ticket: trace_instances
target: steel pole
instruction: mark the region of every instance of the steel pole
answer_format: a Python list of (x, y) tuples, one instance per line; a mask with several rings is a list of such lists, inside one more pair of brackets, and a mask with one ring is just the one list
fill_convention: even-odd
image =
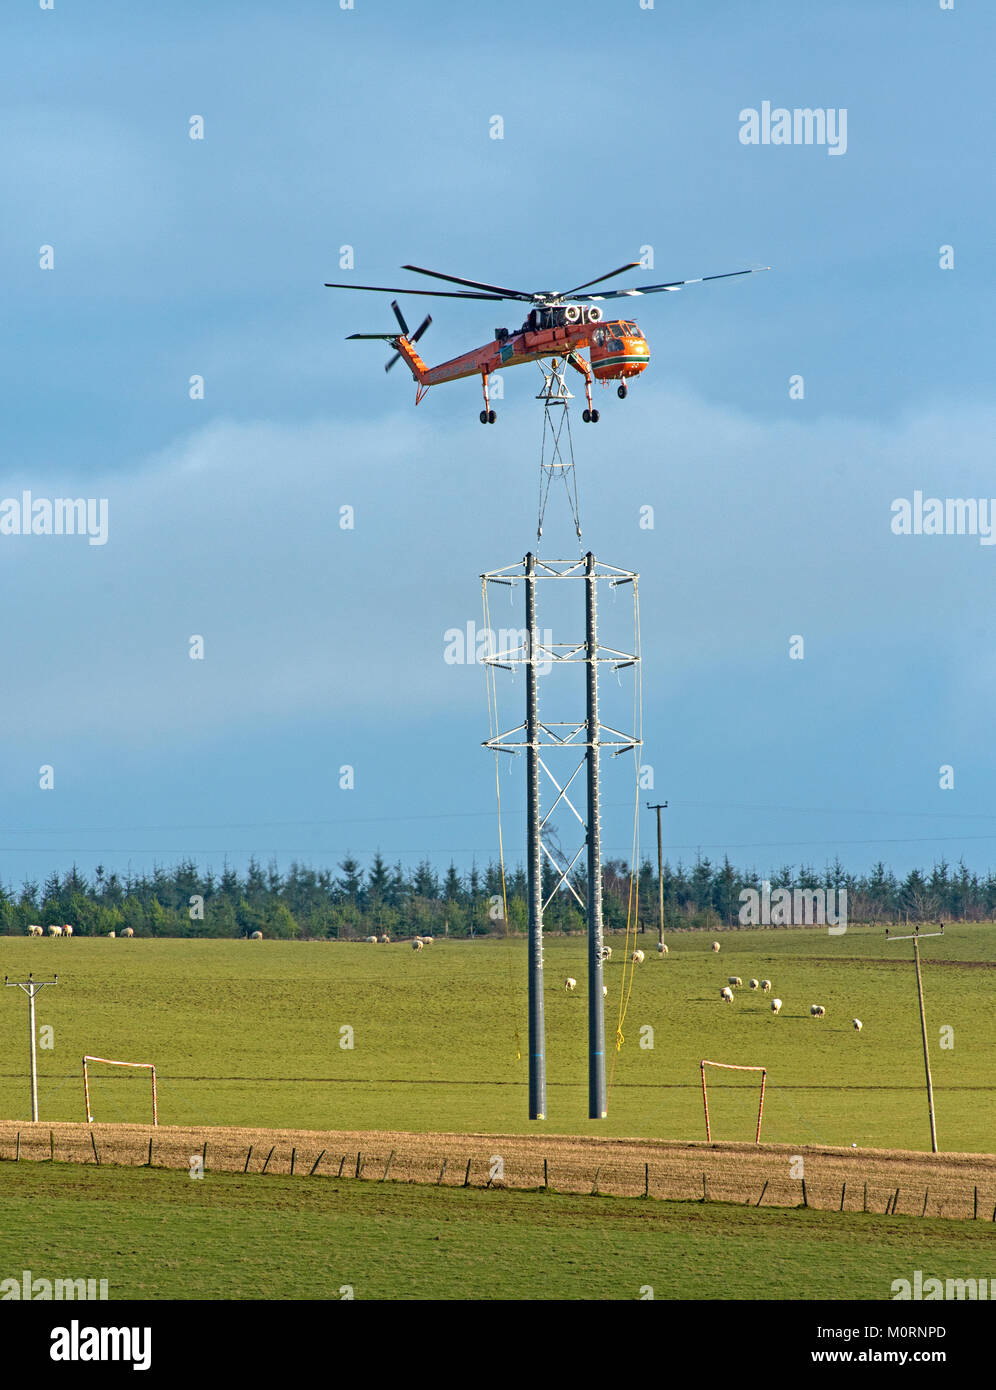
[(914, 954), (923, 1045), (927, 1093), (932, 1143), (932, 1152), (938, 1152), (931, 1072), (930, 1068), (922, 982), (917, 940), (914, 935)]
[(590, 551), (586, 556), (586, 622), (587, 838), (588, 1015), (589, 1077), (589, 1118), (603, 1119), (607, 1116), (602, 952), (603, 942), (599, 798), (599, 752), (597, 599), (594, 555)]
[(526, 669), (527, 816), (529, 1069), (529, 1119), (544, 1119), (546, 1104), (545, 1028), (543, 993), (543, 913), (541, 847), (539, 726), (537, 680), (537, 644), (535, 557), (530, 552), (525, 558), (526, 623), (528, 647)]
[(39, 1117), (38, 1112), (37, 1070), (36, 1047), (35, 1008), (35, 991), (33, 985), (29, 985), (27, 990), (29, 1001), (29, 1042), (32, 1112), (32, 1121), (37, 1122)]
[(659, 885), (659, 944), (663, 944), (663, 907), (664, 901), (662, 871), (662, 845), (661, 812), (662, 808), (659, 804), (656, 808), (657, 820), (658, 875)]

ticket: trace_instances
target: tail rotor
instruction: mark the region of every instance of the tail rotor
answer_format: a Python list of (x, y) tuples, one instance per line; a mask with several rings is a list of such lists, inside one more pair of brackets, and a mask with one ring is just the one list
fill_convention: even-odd
[[(413, 345), (417, 343), (432, 322), (431, 316), (427, 315), (415, 332), (411, 334), (408, 325), (396, 299), (391, 306), (400, 327), (402, 335)], [(400, 352), (395, 352), (385, 365), (385, 372), (391, 369), (401, 356)]]

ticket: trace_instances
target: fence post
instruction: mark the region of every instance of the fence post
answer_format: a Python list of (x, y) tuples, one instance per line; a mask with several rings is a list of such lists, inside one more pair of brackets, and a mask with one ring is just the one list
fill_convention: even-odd
[(341, 1177), (346, 1156), (345, 1154), (341, 1157), (339, 1168), (337, 1173), (337, 1177)]
[(592, 1191), (592, 1196), (597, 1195), (597, 1188), (598, 1178), (600, 1171), (600, 1166), (596, 1168)]
[(808, 1198), (805, 1180), (803, 1177), (801, 1180), (802, 1188), (803, 1206), (808, 1208)]
[(324, 1148), (320, 1153), (309, 1171), (309, 1176), (313, 1176), (320, 1162), (326, 1151)]
[(442, 1165), (437, 1183), (436, 1185), (440, 1185), (442, 1181), (446, 1169), (447, 1163), (447, 1159), (444, 1157)]
[(925, 1194), (923, 1208), (921, 1215), (925, 1216), (927, 1208), (929, 1191), (929, 1187), (925, 1190)]
[(863, 1207), (863, 1212), (867, 1213), (868, 1208), (867, 1205), (867, 1180), (864, 1184)]
[(20, 1131), (18, 1131), (16, 1138), (15, 1161), (19, 1161), (20, 1147)]
[(844, 1209), (844, 1205), (846, 1189), (846, 1180), (842, 1186), (842, 1191), (840, 1205), (839, 1211), (840, 1209), (841, 1213)]
[(645, 1163), (645, 1182), (644, 1197), (649, 1199), (649, 1163)]
[(91, 1128), (89, 1132), (95, 1159), (98, 1167), (100, 1166), (100, 1162), (95, 1141), (94, 1133)]
[(265, 1173), (269, 1162), (275, 1149), (276, 1145), (274, 1145), (270, 1150), (265, 1161), (262, 1169), (262, 1173)]
[(387, 1161), (382, 1181), (386, 1181), (394, 1155), (395, 1150), (392, 1150)]
[(153, 1148), (153, 1139), (150, 1135), (149, 1143), (148, 1158), (146, 1166), (150, 1167), (152, 1166)]
[(973, 1205), (973, 1220), (976, 1220), (978, 1216), (978, 1189), (976, 1185), (974, 1188)]
[(244, 1167), (243, 1173), (248, 1172), (249, 1165), (253, 1151), (253, 1145), (251, 1144), (248, 1151), (247, 1156)]
[(50, 1161), (54, 1162), (54, 1133), (50, 1128)]
[(469, 1183), (472, 1159), (468, 1159), (466, 1167), (466, 1172), (463, 1186), (468, 1188)]
[(290, 1175), (293, 1176), (294, 1174), (296, 1154), (296, 1148), (292, 1146), (292, 1149), (290, 1165)]
[(548, 1162), (546, 1158), (544, 1158), (543, 1163), (544, 1176), (543, 1181), (543, 1189), (544, 1191), (548, 1190)]
[(362, 1154), (358, 1151), (355, 1175), (357, 1179), (361, 1176), (362, 1158)]
[(206, 1159), (207, 1141), (205, 1140), (203, 1145), (202, 1152), (202, 1171), (206, 1171)]
[(768, 1180), (765, 1180), (761, 1193), (756, 1204), (754, 1204), (758, 1207), (760, 1206), (767, 1188), (768, 1184)]
[(704, 1171), (702, 1174), (702, 1181), (703, 1193), (702, 1200), (704, 1204), (707, 1200), (706, 1175)]

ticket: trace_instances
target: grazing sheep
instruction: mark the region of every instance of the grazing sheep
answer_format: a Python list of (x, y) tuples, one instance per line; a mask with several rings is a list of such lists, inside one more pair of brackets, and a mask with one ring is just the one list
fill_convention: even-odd
[(54, 937), (62, 936), (63, 932), (63, 928), (59, 925), (51, 924), (48, 928), (48, 932), (49, 936)]
[(121, 936), (126, 938), (130, 938), (134, 937), (134, 931), (131, 927), (127, 927), (122, 931)]
[(566, 992), (572, 992), (576, 989), (577, 981), (574, 977), (568, 977), (565, 981), (564, 987)]
[(423, 936), (421, 939), (424, 945), (432, 944), (434, 941), (434, 936)]
[(778, 998), (774, 998), (771, 1003), (771, 1010), (773, 1014), (777, 1015), (782, 1007), (782, 1001)]
[(824, 1006), (815, 1004), (811, 1005), (810, 1014), (814, 1017), (824, 1017), (826, 1011)]
[(714, 941), (712, 944), (712, 951), (717, 953), (720, 949), (720, 943)]
[(603, 998), (606, 998), (608, 994), (608, 990), (607, 986), (603, 985), (602, 992)]
[(43, 928), (39, 925), (29, 925), (28, 930), (29, 937), (39, 937), (43, 936)]
[(415, 937), (412, 941), (412, 949), (415, 951), (419, 951), (423, 949), (423, 942), (421, 938)]
[(720, 992), (721, 999), (725, 1002), (732, 1002), (734, 998), (733, 991), (727, 986), (723, 986)]
[(759, 987), (759, 981), (755, 978), (753, 978), (748, 981), (749, 987), (752, 991), (756, 991)]
[(107, 935), (109, 939), (115, 939), (116, 935), (115, 931), (108, 931)]
[(377, 936), (371, 935), (364, 938), (365, 943), (373, 944), (377, 944)]
[(611, 946), (603, 945), (600, 950), (600, 959), (603, 964), (611, 958), (612, 952)]
[(72, 937), (74, 933), (72, 925), (68, 924), (64, 924), (63, 929), (63, 934), (67, 937)]
[(763, 992), (768, 993), (771, 988), (771, 980), (762, 980), (760, 983), (760, 987)]
[(386, 934), (382, 934), (379, 938), (379, 944), (390, 944), (391, 938)]
[(263, 940), (263, 933), (257, 930), (251, 933), (250, 940)]
[(657, 945), (657, 950), (660, 955), (665, 955), (669, 954), (669, 950), (668, 946), (664, 943), (659, 941)]
[(634, 950), (632, 957), (632, 961), (635, 963), (643, 963), (645, 958), (643, 950)]
[(728, 978), (728, 984), (733, 987), (742, 987), (742, 980), (740, 977), (732, 976)]
[(856, 1031), (861, 1031), (863, 1025), (861, 1019), (853, 1019), (852, 1022), (853, 1026)]

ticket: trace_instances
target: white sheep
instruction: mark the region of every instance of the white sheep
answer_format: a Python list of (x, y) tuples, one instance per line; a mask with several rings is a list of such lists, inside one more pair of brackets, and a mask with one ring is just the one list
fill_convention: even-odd
[(720, 996), (724, 1002), (732, 1002), (734, 998), (733, 991), (727, 986), (721, 987)]
[(386, 934), (382, 934), (379, 938), (379, 944), (390, 944), (391, 938)]
[(64, 924), (63, 929), (63, 934), (67, 937), (72, 937), (74, 933), (74, 930), (71, 924)]
[(728, 977), (728, 984), (733, 987), (742, 987), (742, 979), (736, 976)]
[(29, 925), (28, 930), (29, 937), (39, 937), (43, 936), (43, 928), (39, 925)]
[(600, 950), (600, 959), (603, 964), (610, 959), (612, 954), (612, 950), (611, 946), (603, 945)]
[(423, 941), (419, 936), (412, 939), (412, 949), (415, 951), (419, 951), (423, 949)]
[(50, 937), (58, 937), (63, 935), (63, 929), (60, 925), (50, 924), (48, 928), (48, 933)]
[(712, 944), (712, 952), (719, 952), (720, 948), (720, 943), (714, 941)]
[(568, 977), (565, 981), (564, 987), (566, 992), (573, 992), (576, 988), (577, 984), (577, 980), (572, 977)]
[(659, 941), (657, 945), (658, 954), (665, 955), (669, 954), (669, 947), (663, 942)]
[(752, 978), (748, 981), (749, 987), (752, 991), (756, 991), (759, 987), (759, 982), (757, 978)]
[(777, 1015), (782, 1007), (782, 1001), (778, 998), (774, 998), (771, 1003), (771, 1010), (773, 1014)]
[(424, 945), (432, 944), (434, 941), (434, 936), (423, 936), (421, 939)]
[(852, 1022), (853, 1026), (856, 1031), (861, 1031), (863, 1024), (860, 1019), (853, 1019)]
[(252, 940), (263, 940), (263, 933), (258, 930), (252, 932), (250, 938)]
[(770, 992), (771, 986), (771, 981), (766, 979), (760, 982), (760, 987), (762, 992), (766, 993)]
[(643, 950), (634, 950), (632, 957), (632, 961), (635, 963), (643, 963), (645, 958)]
[(122, 930), (121, 936), (126, 938), (130, 938), (134, 937), (134, 931), (131, 927), (127, 927)]
[(369, 935), (364, 938), (364, 942), (370, 944), (377, 944), (377, 937), (374, 935)]
[(810, 1013), (812, 1017), (824, 1017), (826, 1012), (825, 1007), (821, 1005), (813, 1004), (810, 1009)]
[(107, 932), (107, 937), (110, 939), (116, 939), (116, 934), (114, 930)]
[(608, 995), (608, 990), (607, 986), (603, 985), (602, 992), (603, 998), (606, 998)]

